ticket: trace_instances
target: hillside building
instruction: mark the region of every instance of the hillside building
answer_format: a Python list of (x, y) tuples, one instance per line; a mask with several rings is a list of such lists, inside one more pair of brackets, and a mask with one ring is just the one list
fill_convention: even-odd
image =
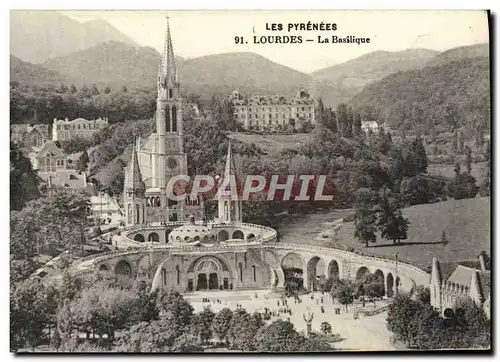
[(490, 317), (491, 294), (490, 292), (491, 272), (485, 268), (484, 260), (481, 254), (480, 259), (480, 269), (475, 268), (462, 265), (458, 265), (452, 273), (448, 277), (444, 277), (441, 271), (441, 267), (436, 257), (433, 258), (431, 275), (430, 288), (431, 305), (446, 315), (446, 310), (453, 310), (457, 301), (465, 297), (469, 297), (478, 305), (483, 307), (487, 316)]
[(176, 221), (186, 221), (192, 216), (200, 219), (204, 217), (204, 207), (203, 200), (199, 197), (195, 200), (186, 199), (185, 201), (179, 202), (167, 198), (167, 186), (170, 179), (176, 175), (187, 175), (187, 157), (183, 145), (183, 120), (180, 87), (169, 26), (167, 26), (164, 48), (157, 81), (158, 93), (155, 121), (156, 125), (156, 133), (152, 133), (146, 140), (137, 139), (131, 159), (125, 169), (124, 194), (123, 192), (127, 226), (146, 223)]
[(118, 200), (107, 193), (102, 192), (97, 195), (90, 197), (91, 207), (91, 213), (94, 220), (95, 225), (104, 225), (108, 224), (113, 225), (119, 225), (124, 219), (124, 214), (122, 209), (119, 204)]
[(259, 130), (272, 129), (286, 127), (290, 125), (295, 128), (299, 128), (302, 123), (309, 122), (315, 125), (315, 102), (305, 90), (302, 89), (297, 92), (296, 96), (291, 98), (277, 95), (272, 96), (260, 95), (255, 95), (248, 98), (243, 97), (236, 91), (232, 93), (231, 98), (233, 106), (235, 119), (247, 130)]
[(67, 118), (64, 120), (59, 120), (54, 117), (52, 128), (52, 141), (65, 141), (77, 136), (88, 139), (92, 138), (94, 134), (108, 127), (108, 121), (107, 116), (103, 118), (99, 118), (95, 120), (87, 120), (83, 118), (78, 118), (71, 121)]
[(30, 150), (34, 148), (39, 148), (43, 146), (50, 138), (48, 125), (40, 124), (33, 125), (29, 124), (15, 124), (10, 126), (11, 134), (11, 141), (19, 146)]

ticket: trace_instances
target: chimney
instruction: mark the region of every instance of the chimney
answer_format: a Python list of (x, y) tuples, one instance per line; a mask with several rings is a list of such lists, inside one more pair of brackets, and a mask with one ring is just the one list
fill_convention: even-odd
[(483, 254), (480, 254), (479, 256), (479, 260), (481, 271), (486, 271), (486, 267)]

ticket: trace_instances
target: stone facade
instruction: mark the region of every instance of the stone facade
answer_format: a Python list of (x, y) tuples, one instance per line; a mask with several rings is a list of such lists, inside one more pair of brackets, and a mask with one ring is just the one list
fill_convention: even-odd
[(64, 120), (53, 119), (52, 132), (52, 141), (63, 141), (68, 140), (76, 136), (84, 138), (92, 138), (94, 134), (108, 127), (108, 121), (107, 116), (103, 118), (99, 118), (95, 120), (87, 120), (83, 118), (78, 118), (71, 121), (67, 118)]
[(295, 97), (291, 98), (277, 95), (273, 96), (255, 95), (247, 99), (243, 98), (238, 92), (233, 92), (231, 97), (234, 110), (235, 119), (247, 130), (261, 130), (280, 127), (286, 127), (293, 123), (297, 129), (301, 124), (308, 121), (315, 125), (315, 118), (314, 101), (305, 90), (300, 90)]

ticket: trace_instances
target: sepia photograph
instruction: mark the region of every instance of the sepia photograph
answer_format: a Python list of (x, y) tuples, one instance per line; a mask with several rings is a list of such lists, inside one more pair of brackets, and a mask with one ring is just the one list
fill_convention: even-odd
[(194, 354), (405, 352), (492, 352), (491, 203), (492, 115), (490, 45), (492, 14), (483, 10), (107, 10), (10, 10), (10, 227), (10, 353), (19, 354), (141, 353)]

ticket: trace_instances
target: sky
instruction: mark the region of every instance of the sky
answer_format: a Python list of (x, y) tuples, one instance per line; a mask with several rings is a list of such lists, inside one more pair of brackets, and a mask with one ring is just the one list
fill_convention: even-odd
[[(169, 16), (175, 54), (185, 58), (191, 58), (214, 54), (232, 52), (251, 52), (259, 54), (275, 62), (306, 73), (344, 62), (375, 50), (399, 51), (411, 48), (424, 48), (441, 51), (460, 46), (489, 42), (487, 12), (474, 10), (464, 11), (413, 10), (361, 10), (351, 11), (307, 10), (294, 11), (290, 10), (257, 10), (167, 11), (141, 10), (125, 11), (88, 11), (60, 11), (76, 20), (83, 21), (102, 19), (110, 23), (141, 46), (150, 46), (162, 52), (164, 39), (166, 16)], [(345, 37), (351, 35), (371, 38), (371, 44), (319, 44), (315, 41), (298, 44), (253, 44), (253, 35), (258, 37), (272, 35), (301, 35), (305, 38), (317, 39), (318, 35), (331, 38), (331, 36)], [(308, 23), (328, 23), (337, 25), (337, 31), (287, 31), (287, 23)], [(280, 23), (284, 26), (283, 31), (268, 31), (265, 24)], [(249, 44), (235, 44), (235, 37), (242, 37)]]

